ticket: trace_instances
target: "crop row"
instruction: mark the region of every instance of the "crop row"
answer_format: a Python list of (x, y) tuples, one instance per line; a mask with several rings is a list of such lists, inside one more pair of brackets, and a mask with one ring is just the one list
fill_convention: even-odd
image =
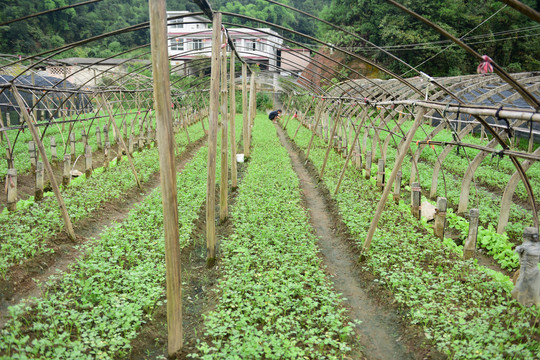
[[(440, 350), (451, 358), (468, 359), (505, 359), (510, 358), (535, 359), (540, 357), (539, 331), (536, 325), (536, 320), (540, 314), (537, 308), (523, 308), (509, 295), (513, 285), (506, 276), (477, 265), (475, 260), (464, 261), (454, 252), (455, 246), (447, 246), (448, 242), (437, 240), (423, 222), (416, 220), (411, 214), (408, 206), (402, 200), (398, 206), (392, 201), (388, 200), (363, 266), (378, 277), (378, 282), (389, 289), (400, 304), (408, 310), (408, 317), (412, 323), (423, 327), (425, 336)], [(363, 244), (380, 196), (380, 192), (371, 181), (365, 180), (359, 172), (349, 167), (340, 191), (334, 198), (338, 205), (341, 217), (352, 235), (352, 239), (360, 249)], [(323, 182), (333, 192), (345, 161), (339, 156), (331, 151)], [(316, 138), (309, 158), (317, 169), (321, 168), (326, 146), (320, 139)], [(303, 128), (294, 139), (301, 149), (306, 149), (311, 133)]]
[(253, 132), (253, 148), (249, 161), (249, 166), (239, 189), (239, 193), (231, 214), (234, 225), (234, 234), (222, 241), (221, 265), (223, 277), (218, 286), (219, 302), (215, 310), (206, 315), (204, 336), (198, 347), (203, 359), (255, 358), (276, 359), (290, 358), (322, 358), (333, 359), (342, 358), (349, 350), (347, 340), (352, 333), (352, 326), (347, 323), (339, 295), (333, 292), (321, 268), (321, 262), (317, 255), (316, 241), (306, 210), (302, 208), (299, 181), (292, 167), (287, 153), (275, 135), (274, 126), (264, 117), (258, 117)]
[[(32, 198), (19, 202), (17, 212), (8, 212), (6, 208), (0, 215), (0, 276), (5, 277), (8, 268), (43, 253), (54, 251), (47, 245), (49, 239), (55, 234), (62, 230), (64, 226), (56, 199), (50, 192), (42, 202), (34, 202)], [(95, 211), (105, 202), (115, 199), (120, 198), (123, 193), (136, 186), (136, 182), (126, 159), (117, 164), (113, 162), (108, 169), (98, 168), (89, 179), (81, 177), (72, 182), (62, 193), (69, 215), (74, 223), (88, 216)], [(146, 182), (151, 176), (159, 170), (159, 162), (155, 161), (158, 155), (157, 148), (153, 147), (140, 153), (135, 153), (133, 160), (137, 172), (141, 182)], [(180, 151), (184, 150), (187, 143), (185, 132), (181, 131), (175, 136)], [(204, 135), (201, 127), (195, 125), (190, 128), (192, 142)]]
[[(130, 342), (144, 323), (150, 319), (156, 306), (162, 303), (164, 293), (165, 271), (163, 228), (163, 213), (160, 188), (153, 191), (145, 200), (133, 208), (124, 222), (108, 228), (88, 250), (88, 254), (71, 267), (70, 271), (50, 281), (44, 296), (9, 308), (11, 317), (0, 336), (0, 359), (46, 358), (51, 359), (98, 359), (125, 358), (130, 351)], [(177, 176), (180, 242), (182, 248), (188, 245), (194, 225), (205, 198), (207, 148), (202, 148)]]
[[(92, 151), (97, 151), (98, 146), (95, 131), (96, 126), (100, 127), (102, 145), (107, 141), (114, 142), (113, 131), (112, 126), (109, 127), (109, 139), (104, 138), (103, 126), (109, 123), (109, 117), (94, 120), (91, 131), (88, 130), (92, 120), (84, 120), (95, 116), (94, 112), (80, 115), (77, 119), (82, 120), (71, 124), (64, 125), (64, 130), (61, 129), (60, 125), (48, 126), (43, 142), (47, 156), (51, 161), (51, 153), (50, 149), (51, 137), (55, 137), (58, 158), (62, 160), (65, 148), (66, 155), (70, 153), (70, 145), (68, 134), (71, 125), (76, 142), (75, 144), (76, 154), (84, 154), (85, 149), (82, 140), (81, 130), (86, 130), (88, 144), (92, 149)], [(28, 142), (33, 140), (30, 131), (26, 130), (24, 132), (10, 131), (3, 133), (9, 138), (11, 146), (15, 145), (12, 150), (13, 152), (14, 166), (18, 174), (22, 174), (28, 172), (31, 166), (28, 148)], [(128, 125), (128, 131), (132, 120), (138, 119), (133, 128), (133, 135), (139, 135), (139, 128), (138, 121), (146, 117), (146, 111), (137, 115), (134, 109), (131, 114), (126, 115), (125, 119), (118, 117), (115, 118), (116, 123), (123, 135), (122, 121), (126, 121)], [(0, 178), (4, 178), (7, 173), (7, 162), (0, 162)], [(3, 147), (7, 148), (7, 142), (4, 138), (0, 143)], [(38, 130), (43, 131), (44, 127), (37, 127)]]

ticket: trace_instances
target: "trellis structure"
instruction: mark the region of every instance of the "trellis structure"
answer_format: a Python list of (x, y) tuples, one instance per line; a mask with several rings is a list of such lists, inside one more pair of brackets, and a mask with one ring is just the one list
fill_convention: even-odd
[[(311, 64), (302, 74), (282, 77), (278, 84), (268, 82), (286, 106), (283, 127), (287, 126), (292, 113), (298, 112), (300, 125), (307, 127), (317, 136), (324, 138), (328, 144), (326, 155), (334, 148), (347, 158), (342, 177), (349, 162), (359, 169), (365, 168), (366, 176), (370, 176), (371, 164), (377, 161), (379, 166), (377, 182), (382, 191), (380, 202), (364, 244), (364, 250), (368, 250), (387, 198), (393, 188), (399, 199), (401, 165), (408, 156), (412, 162), (410, 180), (411, 192), (420, 194), (418, 163), (423, 150), (436, 152), (430, 189), (424, 189), (431, 199), (436, 197), (444, 162), (453, 148), (481, 150), (474, 158), (468, 157), (468, 167), (462, 180), (459, 204), (447, 204), (456, 207), (459, 214), (469, 210), (471, 184), (476, 184), (475, 173), (487, 156), (509, 157), (516, 168), (502, 194), (498, 231), (502, 233), (508, 223), (510, 207), (517, 184), (521, 181), (526, 189), (531, 220), (538, 229), (538, 189), (533, 186), (526, 172), (540, 157), (535, 141), (540, 135), (540, 76), (536, 73), (508, 74), (494, 63), (496, 74), (433, 78), (411, 67), (418, 76), (405, 79), (370, 60), (279, 25), (237, 14), (214, 12), (207, 1), (196, 1), (203, 12), (213, 24), (212, 58), (194, 60), (191, 65), (195, 73), (209, 73), (210, 77), (178, 76), (179, 66), (169, 67), (167, 55), (166, 23), (188, 15), (165, 18), (165, 1), (150, 0), (150, 21), (22, 59), (3, 57), (0, 64), (0, 109), (15, 111), (20, 119), (12, 119), (9, 112), (0, 113), (0, 140), (5, 152), (5, 173), (9, 207), (13, 209), (18, 196), (11, 190), (16, 184), (15, 150), (25, 128), (30, 129), (62, 208), (62, 199), (45, 150), (48, 130), (62, 127), (64, 153), (74, 160), (75, 124), (82, 126), (81, 141), (88, 147), (87, 137), (94, 132), (98, 140), (97, 151), (103, 151), (108, 160), (110, 129), (118, 158), (125, 152), (129, 159), (135, 145), (141, 148), (157, 139), (161, 157), (162, 179), (164, 208), (171, 218), (165, 221), (167, 249), (168, 274), (179, 274), (179, 264), (175, 263), (178, 250), (174, 245), (178, 235), (174, 183), (167, 183), (164, 178), (174, 178), (174, 149), (169, 137), (174, 129), (188, 132), (188, 125), (209, 118), (208, 139), (209, 148), (206, 228), (209, 264), (216, 258), (215, 217), (214, 211), (216, 178), (217, 134), (221, 123), (221, 174), (227, 174), (229, 155), (231, 160), (232, 189), (236, 186), (234, 117), (236, 109), (236, 92), (241, 93), (244, 155), (249, 158), (251, 129), (256, 109), (256, 92), (266, 74), (270, 80), (280, 73), (280, 67), (271, 67), (260, 74), (247, 60), (242, 58), (227, 34), (233, 17), (257, 22), (281, 31), (286, 50), (293, 46), (307, 48), (304, 44), (290, 38), (293, 34), (313, 43), (309, 50), (334, 65), (329, 66), (316, 59), (302, 54)], [(134, 57), (129, 54), (136, 49), (112, 56), (127, 59), (118, 63), (117, 68), (104, 70), (99, 68), (104, 59), (68, 72), (65, 63), (63, 77), (43, 78), (36, 70), (64, 51), (106, 37), (144, 29), (151, 26), (152, 50)], [(377, 68), (388, 76), (389, 80), (370, 79), (363, 74), (337, 62), (323, 51), (323, 47), (352, 56)], [(168, 280), (169, 316), (178, 315), (181, 304), (178, 299), (179, 277)], [(220, 221), (227, 218), (227, 178), (222, 176), (220, 188)], [(169, 354), (173, 354), (182, 347), (181, 328), (170, 328)], [(384, 170), (389, 145), (399, 149), (389, 178), (384, 180)], [(416, 14), (411, 14), (476, 56), (474, 50)], [(123, 68), (130, 60), (152, 53), (152, 63), (133, 62), (127, 70)], [(327, 88), (307, 79), (307, 75), (324, 79), (334, 85)], [(85, 71), (93, 75), (77, 86), (72, 80)], [(444, 131), (451, 131), (453, 141), (439, 141), (436, 137)], [(482, 144), (468, 142), (463, 139), (470, 134), (477, 134)], [(69, 215), (66, 211), (64, 219), (68, 233), (73, 236)], [(31, 171), (35, 171), (39, 157), (34, 149)], [(268, 56), (274, 56), (277, 44), (268, 43)], [(351, 73), (351, 79), (338, 75), (340, 67)], [(56, 160), (56, 144), (51, 143), (51, 161)], [(417, 132), (422, 134), (415, 147), (410, 146)], [(519, 149), (519, 138), (527, 141), (526, 150)], [(170, 324), (181, 324), (181, 318), (171, 318)], [(227, 144), (227, 128), (231, 131), (231, 145)], [(442, 214), (446, 208), (441, 201), (439, 209)], [(62, 65), (62, 60), (54, 60), (55, 65)], [(324, 176), (324, 163), (319, 177)], [(389, 1), (406, 11), (402, 5)], [(294, 9), (305, 16), (312, 16)]]

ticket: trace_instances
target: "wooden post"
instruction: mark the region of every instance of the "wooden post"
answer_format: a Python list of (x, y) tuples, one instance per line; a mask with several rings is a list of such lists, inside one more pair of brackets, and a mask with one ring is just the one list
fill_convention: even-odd
[(248, 158), (247, 157), (249, 153), (249, 143), (248, 139), (249, 135), (249, 114), (247, 98), (247, 65), (244, 63), (242, 63), (242, 102), (243, 124), (243, 137), (244, 153), (244, 157)]
[(71, 178), (71, 155), (67, 154), (65, 156), (64, 154), (63, 171), (63, 179), (62, 184), (65, 186), (69, 185)]
[(92, 150), (90, 146), (86, 144), (85, 149), (85, 174), (86, 178), (89, 178), (91, 175), (93, 170), (92, 165)]
[(381, 191), (384, 187), (385, 173), (385, 168), (384, 170), (385, 162), (382, 158), (378, 160), (378, 168), (376, 185), (381, 188)]
[(40, 160), (36, 163), (35, 182), (35, 201), (39, 201), (43, 199), (44, 185), (44, 169), (43, 164)]
[(402, 172), (400, 169), (398, 172), (397, 170), (396, 177), (394, 183), (394, 189), (393, 198), (396, 204), (398, 204), (400, 199), (401, 186), (402, 176)]
[[(168, 354), (170, 358), (183, 348), (181, 271), (179, 237), (177, 198), (176, 170), (174, 148), (175, 141), (172, 126), (172, 116), (168, 59), (166, 26), (167, 20), (165, 0), (149, 0), (150, 24), (152, 63), (156, 114), (157, 141), (161, 174), (160, 178), (164, 216), (167, 301), (168, 347)], [(130, 160), (129, 151), (123, 143), (127, 153)]]
[(54, 136), (51, 136), (50, 139), (51, 157), (52, 162), (55, 163), (58, 161), (57, 151), (56, 140)]
[(88, 146), (88, 142), (87, 135), (85, 129), (82, 129), (81, 132), (81, 141), (83, 145), (84, 148), (87, 144)]
[(528, 144), (528, 152), (531, 153), (533, 152), (534, 142), (534, 133), (531, 133), (530, 136)]
[(74, 161), (76, 157), (76, 150), (75, 135), (72, 131), (69, 135), (70, 145), (71, 160), (73, 160)]
[(15, 168), (9, 168), (7, 171), (6, 183), (7, 185), (7, 205), (8, 211), (16, 211), (17, 195), (17, 172)]
[[(228, 115), (228, 104), (227, 81), (227, 52), (226, 47), (223, 47), (221, 51), (222, 62), (221, 67), (221, 125), (221, 165), (220, 188), (220, 221), (223, 222), (227, 219), (228, 215), (228, 131), (227, 127)], [(222, 42), (225, 43), (226, 39), (225, 34), (222, 34)]]
[(421, 191), (420, 184), (417, 182), (413, 182), (412, 186), (411, 187), (411, 207), (412, 213), (415, 218), (420, 219), (420, 215), (421, 209), (420, 210), (421, 198)]
[(130, 134), (128, 142), (128, 148), (129, 154), (133, 154), (134, 144), (134, 139), (133, 134)]
[[(209, 127), (208, 144), (208, 163), (207, 186), (206, 213), (207, 258), (207, 265), (213, 266), (216, 255), (215, 214), (215, 199), (216, 165), (217, 136), (219, 105), (219, 97), (220, 63), (219, 59), (220, 51), (221, 19), (221, 13), (214, 13), (213, 20), (212, 45), (211, 70), (210, 97)], [(246, 120), (244, 123), (244, 135), (249, 125)], [(244, 146), (249, 146), (248, 139), (244, 137)], [(244, 119), (246, 119), (248, 114), (247, 109), (244, 109)]]
[(28, 142), (29, 154), (31, 165), (32, 171), (35, 171), (36, 167), (37, 159), (36, 146), (34, 141), (31, 140)]
[[(21, 111), (33, 138), (36, 143), (50, 180), (52, 188), (60, 207), (65, 226), (66, 233), (71, 240), (75, 240), (75, 235), (71, 221), (61, 194), (46, 154), (44, 146), (40, 139), (39, 135), (30, 118), (30, 115), (25, 111)], [(13, 83), (12, 85), (12, 93), (16, 99), (20, 109), (24, 109), (24, 101), (17, 88)]]
[(478, 229), (479, 210), (474, 208), (470, 210), (469, 229), (468, 237), (465, 242), (464, 247), (463, 253), (464, 259), (474, 258), (476, 254), (476, 245)]
[(412, 127), (407, 134), (406, 139), (404, 142), (401, 150), (396, 157), (393, 169), (385, 186), (372, 221), (365, 241), (362, 250), (365, 256), (369, 250), (374, 233), (376, 229), (392, 185), (407, 153), (407, 149), (409, 148), (413, 138), (423, 119), (425, 112), (424, 108), (420, 107)]
[[(122, 137), (120, 135), (118, 139), (122, 142), (121, 143), (124, 150), (125, 149), (130, 166), (133, 173), (138, 186), (141, 190), (143, 189), (138, 177), (137, 173), (127, 147)], [(107, 103), (104, 97), (102, 99), (103, 103), (107, 109), (107, 111), (109, 114), (113, 127), (116, 131), (117, 134), (120, 134), (119, 130), (116, 123), (111, 111), (110, 106), (108, 102)], [(118, 154), (118, 158), (122, 157), (121, 156), (121, 152), (119, 150)], [(170, 111), (170, 100), (168, 107)], [(154, 0), (157, 1), (159, 0)], [(172, 134), (172, 129), (171, 132)]]
[(444, 239), (444, 233), (446, 222), (447, 199), (443, 197), (437, 197), (437, 207), (434, 222), (434, 235), (441, 239)]
[(103, 166), (105, 169), (108, 168), (109, 164), (110, 146), (110, 142), (108, 140), (105, 142), (104, 149), (104, 153)]
[(367, 180), (369, 180), (371, 176), (372, 157), (372, 155), (371, 151), (369, 151), (366, 153), (365, 170), (366, 171), (365, 178)]
[(237, 174), (236, 149), (236, 133), (235, 128), (236, 106), (236, 96), (235, 73), (235, 55), (234, 51), (231, 51), (230, 60), (230, 123), (231, 157), (231, 185), (232, 189), (236, 189), (238, 185)]
[(249, 104), (249, 121), (247, 142), (248, 144), (247, 149), (248, 151), (246, 156), (249, 157), (251, 140), (251, 128), (253, 125), (255, 115), (256, 111), (256, 86), (255, 79), (256, 73), (251, 73), (250, 83)]
[(103, 148), (101, 137), (101, 134), (99, 126), (96, 126), (96, 131), (95, 129), (96, 137), (97, 149), (100, 150), (104, 149)]

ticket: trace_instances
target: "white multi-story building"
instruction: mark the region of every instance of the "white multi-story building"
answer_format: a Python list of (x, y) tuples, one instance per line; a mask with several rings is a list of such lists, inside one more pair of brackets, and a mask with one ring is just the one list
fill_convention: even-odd
[[(200, 16), (189, 16), (187, 11), (167, 11), (168, 18), (184, 15), (182, 18), (168, 20), (169, 53), (172, 66), (176, 67), (177, 71), (187, 74), (193, 71), (194, 66), (189, 64), (200, 57), (211, 57), (212, 37), (211, 23), (207, 18)], [(228, 34), (240, 56), (249, 63), (257, 63), (262, 70), (278, 71), (278, 51), (282, 45), (283, 41), (274, 30), (266, 28), (257, 29), (233, 28), (228, 30)]]

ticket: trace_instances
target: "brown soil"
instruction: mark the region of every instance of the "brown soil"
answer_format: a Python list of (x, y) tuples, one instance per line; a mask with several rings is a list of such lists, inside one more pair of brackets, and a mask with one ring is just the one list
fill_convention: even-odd
[(349, 241), (351, 237), (338, 214), (337, 206), (324, 186), (318, 186), (318, 173), (310, 161), (306, 161), (304, 154), (286, 136), (280, 127), (276, 127), (283, 146), (288, 150), (294, 168), (298, 175), (304, 195), (304, 203), (310, 214), (312, 224), (319, 239), (318, 243), (327, 272), (333, 280), (336, 291), (342, 294), (351, 319), (361, 321), (354, 329), (359, 336), (362, 353), (357, 350), (353, 353), (353, 358), (364, 359), (442, 359), (447, 358), (429, 345), (420, 327), (409, 325), (405, 318), (405, 310), (398, 308), (394, 302), (392, 294), (384, 287), (377, 285), (372, 274), (362, 270), (358, 265), (358, 254), (353, 244)]
[[(41, 296), (41, 289), (38, 285), (45, 282), (51, 275), (68, 270), (70, 265), (77, 259), (84, 255), (81, 251), (81, 245), (89, 242), (93, 239), (99, 239), (100, 233), (114, 222), (120, 222), (125, 218), (132, 207), (141, 201), (155, 188), (159, 185), (159, 173), (155, 173), (143, 186), (143, 191), (136, 187), (125, 193), (123, 197), (103, 204), (100, 209), (95, 211), (87, 218), (75, 224), (76, 242), (71, 241), (65, 232), (61, 232), (51, 239), (48, 245), (55, 252), (41, 255), (22, 264), (11, 267), (8, 272), (9, 278), (4, 280), (0, 279), (0, 329), (7, 320), (7, 308), (26, 298)], [(193, 156), (205, 140), (201, 139), (196, 142), (191, 143), (177, 159), (177, 171), (180, 171)]]

